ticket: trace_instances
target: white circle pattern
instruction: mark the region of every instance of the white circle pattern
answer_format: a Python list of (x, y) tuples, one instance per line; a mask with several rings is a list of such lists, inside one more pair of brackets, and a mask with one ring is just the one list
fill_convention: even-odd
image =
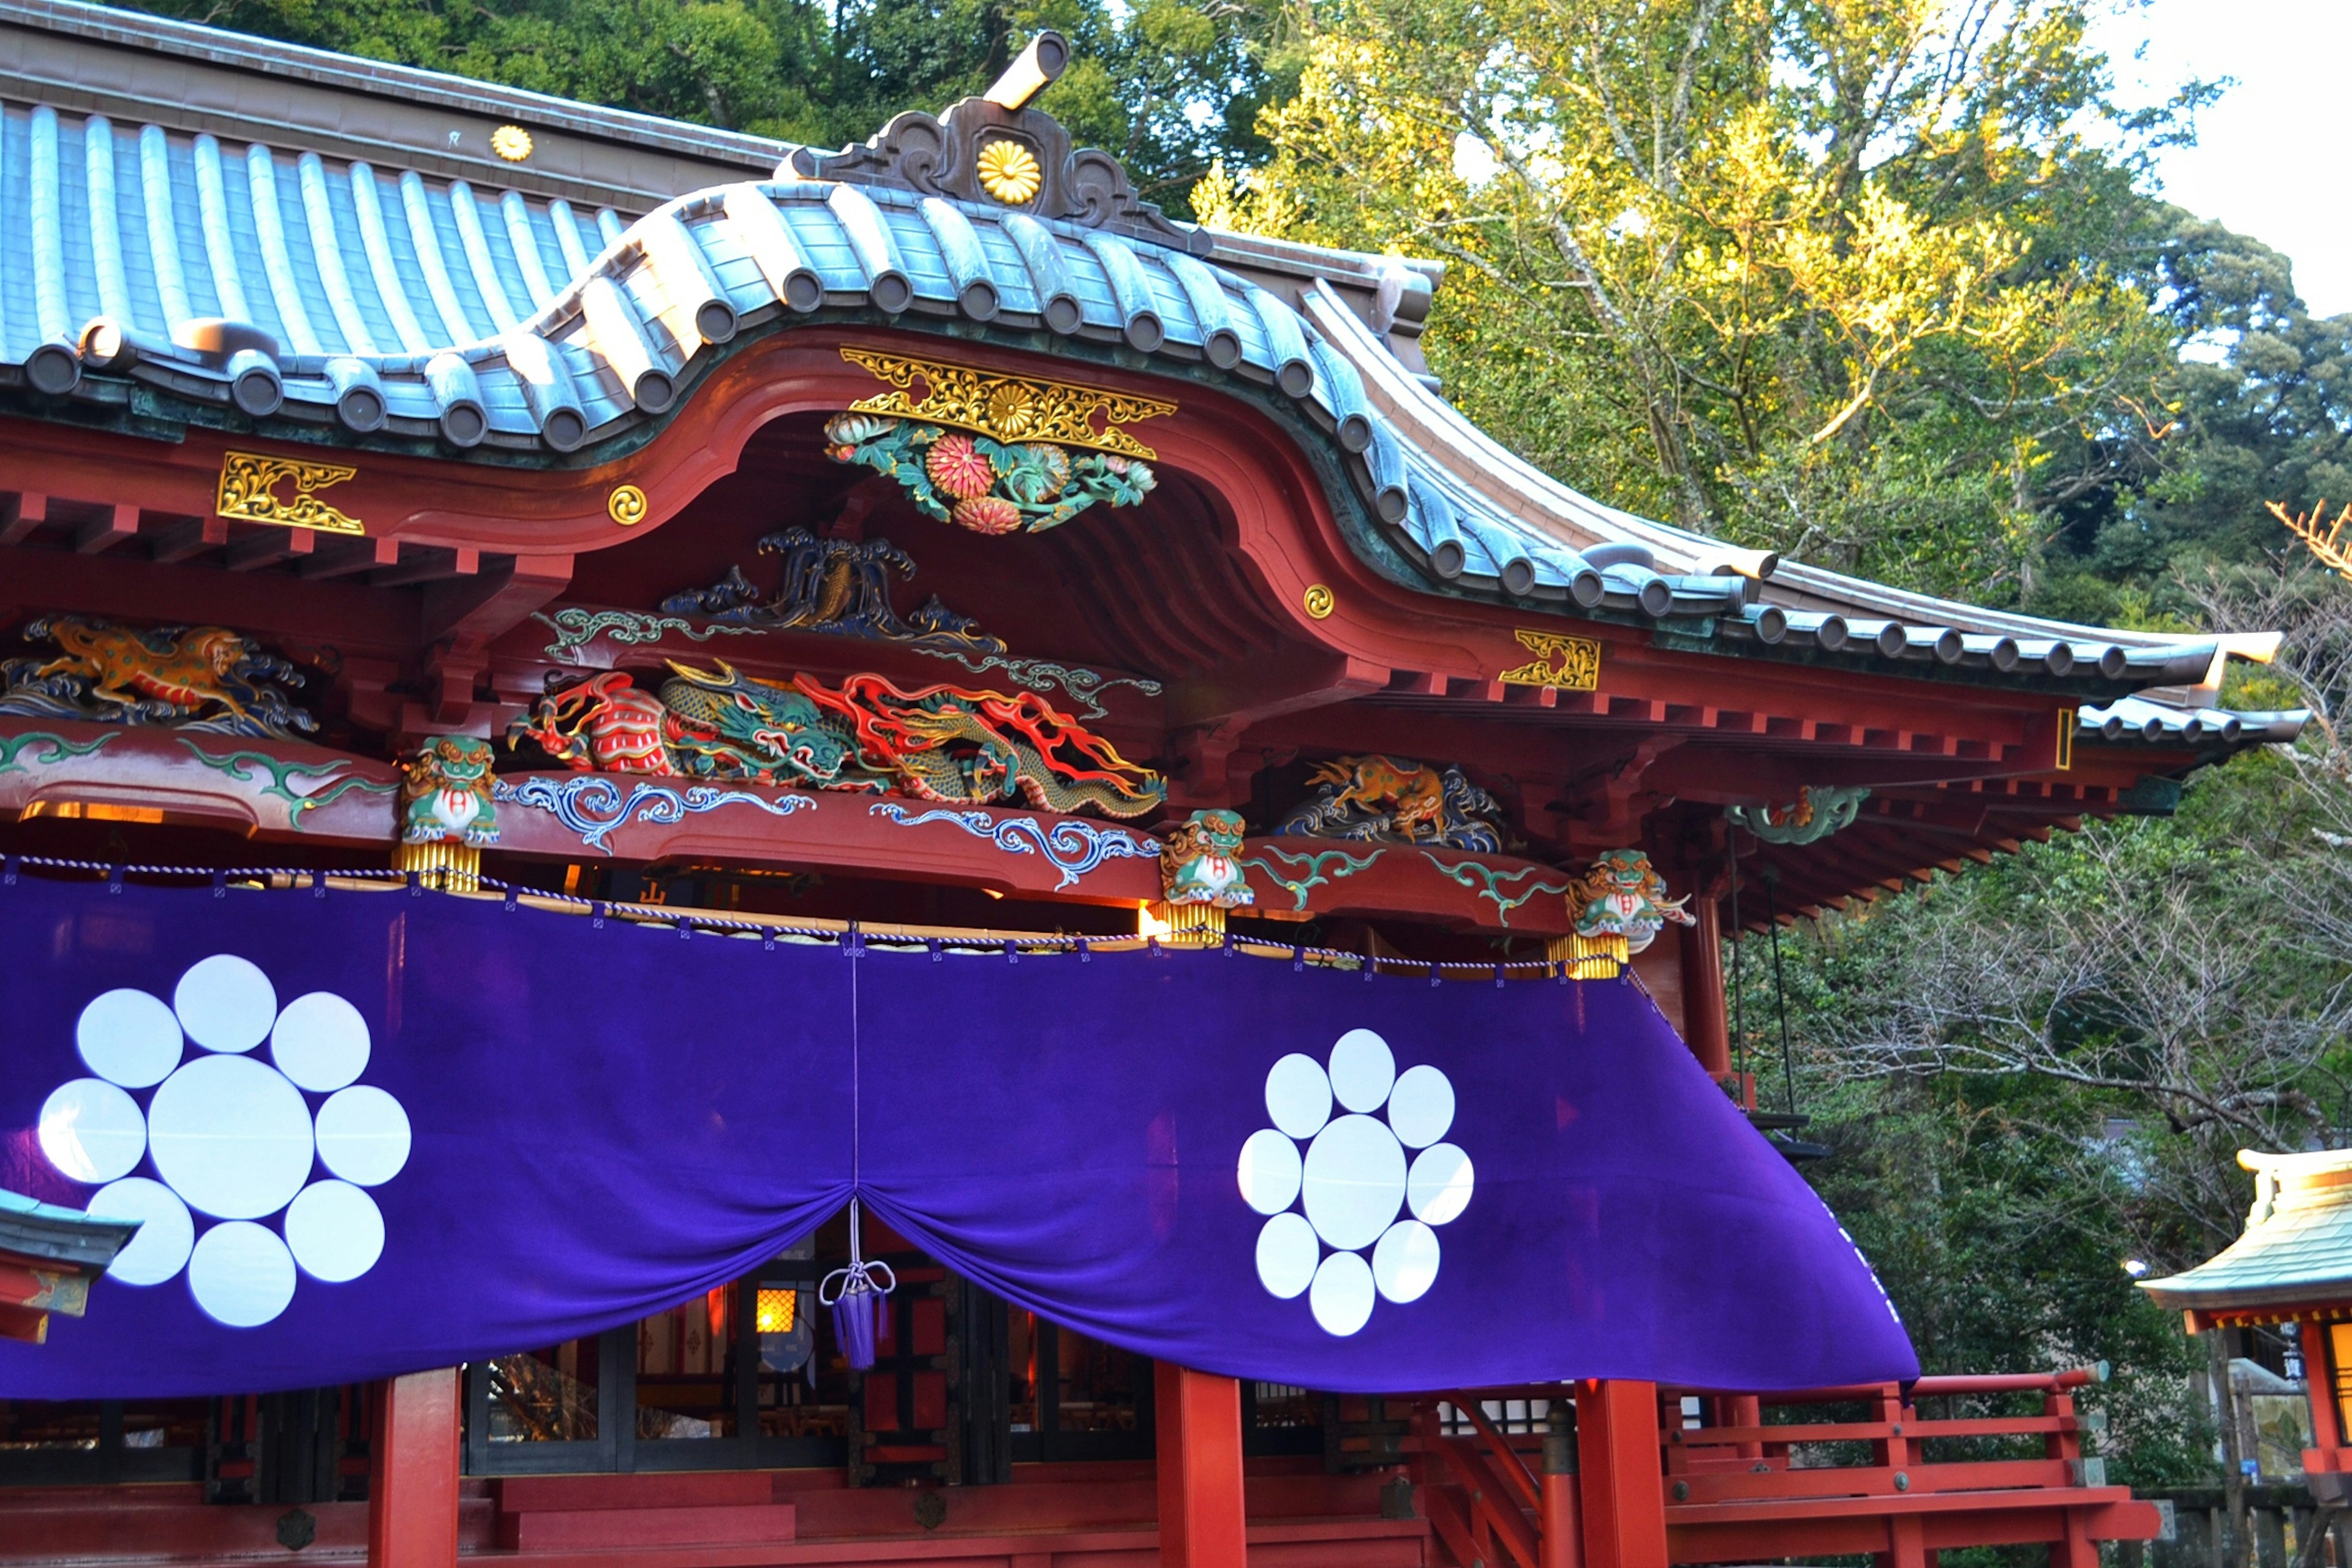
[(90, 1197), (88, 1212), (96, 1216), (118, 1220), (135, 1219), (142, 1223), (130, 1243), (117, 1255), (107, 1273), (127, 1284), (144, 1286), (161, 1283), (175, 1275), (186, 1265), (194, 1238), (193, 1217), (185, 1204), (164, 1184), (145, 1177), (129, 1177), (108, 1184)]
[[(374, 1267), (386, 1245), (383, 1214), (365, 1188), (393, 1180), (411, 1155), (412, 1130), (404, 1107), (382, 1089), (357, 1084), (373, 1054), (367, 1022), (356, 1007), (336, 994), (312, 991), (279, 1007), (277, 990), (257, 964), (224, 952), (203, 959), (180, 975), (168, 1006), (152, 993), (127, 987), (102, 993), (84, 1006), (76, 1025), (77, 1051), (96, 1077), (68, 1080), (47, 1097), (37, 1135), (48, 1162), (71, 1180), (103, 1184), (88, 1201), (90, 1214), (143, 1223), (107, 1272), (120, 1283), (152, 1287), (184, 1272), (195, 1304), (217, 1322), (240, 1329), (272, 1322), (292, 1303), (299, 1272), (328, 1285), (357, 1279)], [(143, 1110), (127, 1089), (154, 1089)], [(198, 1234), (193, 1210), (219, 1221)], [(145, 1158), (154, 1176), (130, 1174)], [(327, 1097), (314, 1112), (304, 1092)], [(268, 1060), (248, 1054), (268, 1040)], [(284, 1211), (278, 1230), (261, 1223)], [(201, 1054), (183, 1060), (189, 1041)]]
[(1259, 1279), (1269, 1294), (1286, 1301), (1305, 1295), (1317, 1325), (1334, 1337), (1349, 1337), (1364, 1328), (1380, 1300), (1404, 1306), (1425, 1295), (1437, 1279), (1443, 1254), (1434, 1228), (1460, 1216), (1472, 1198), (1475, 1177), (1469, 1157), (1458, 1145), (1439, 1142), (1453, 1129), (1457, 1107), (1453, 1087), (1442, 1070), (1424, 1063), (1399, 1074), (1389, 1044), (1373, 1030), (1358, 1028), (1339, 1037), (1326, 1065), (1298, 1052), (1281, 1057), (1267, 1075), (1265, 1102), (1274, 1125), (1253, 1133), (1243, 1146), (1236, 1172), (1243, 1198), (1255, 1212), (1269, 1216), (1258, 1232), (1255, 1259)]
[(146, 1129), (137, 1105), (121, 1088), (96, 1079), (78, 1079), (58, 1087), (45, 1100), (37, 1126), (37, 1139), (49, 1163), (72, 1180), (87, 1183), (108, 1183), (126, 1174), (136, 1166), (145, 1151)]
[(180, 1068), (156, 1090), (149, 1109), (149, 1142), (157, 1173), (194, 1209), (222, 1219), (256, 1219), (283, 1209), (302, 1188), (312, 1168), (313, 1144), (310, 1113), (300, 1091), (272, 1067), (242, 1054), (202, 1056)]
[(188, 1037), (208, 1051), (240, 1053), (252, 1049), (268, 1035), (278, 1012), (275, 990), (263, 972), (249, 961), (233, 954), (215, 954), (191, 966), (182, 976), (174, 991), (173, 1008)]
[(77, 1023), (77, 1047), (86, 1064), (101, 1079), (125, 1089), (147, 1089), (163, 1080), (179, 1063), (184, 1046), (181, 1026), (172, 1009), (151, 993), (123, 987), (102, 994), (85, 1006)]
[(1293, 1139), (1311, 1139), (1329, 1119), (1332, 1103), (1331, 1084), (1321, 1065), (1304, 1054), (1295, 1053), (1281, 1058), (1269, 1072), (1265, 1091), (1267, 1109), (1275, 1129)]
[(1290, 1208), (1300, 1194), (1303, 1173), (1301, 1159), (1295, 1142), (1276, 1129), (1261, 1129), (1244, 1144), (1238, 1177), (1244, 1199), (1256, 1213), (1272, 1215)]
[(1317, 1135), (1304, 1161), (1303, 1197), (1306, 1215), (1324, 1242), (1334, 1247), (1351, 1250), (1373, 1244), (1395, 1215), (1405, 1196), (1407, 1168), (1401, 1144), (1382, 1121), (1367, 1115), (1352, 1114), (1336, 1120)]
[(320, 1159), (332, 1173), (360, 1186), (375, 1186), (390, 1180), (404, 1166), (411, 1149), (411, 1129), (404, 1111), (396, 1100), (381, 1089), (363, 1085), (341, 1089), (329, 1098), (317, 1113), (317, 1138)]
[(283, 1221), (287, 1242), (296, 1263), (307, 1273), (327, 1283), (343, 1283), (365, 1274), (381, 1256), (385, 1234), (381, 1212), (362, 1189), (339, 1180), (314, 1182), (294, 1199)]
[(271, 1057), (279, 1071), (303, 1090), (330, 1094), (354, 1082), (365, 1069), (372, 1047), (365, 1020), (350, 1002), (331, 993), (313, 992), (296, 998), (279, 1013), (270, 1034)]
[(252, 1221), (236, 1220), (215, 1226), (196, 1240), (188, 1267), (189, 1288), (200, 1306), (218, 1321), (234, 1328), (257, 1327), (275, 1320), (290, 1302), (297, 1283), (292, 1258), (278, 1234)]

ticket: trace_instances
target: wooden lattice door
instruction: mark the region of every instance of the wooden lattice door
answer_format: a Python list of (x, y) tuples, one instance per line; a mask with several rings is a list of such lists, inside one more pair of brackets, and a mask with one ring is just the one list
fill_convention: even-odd
[(853, 1485), (897, 1485), (910, 1480), (946, 1482), (962, 1479), (962, 1438), (956, 1362), (961, 1289), (943, 1268), (915, 1254), (902, 1254), (886, 1258), (897, 1273), (898, 1289), (886, 1299), (877, 1331), (875, 1366), (852, 1379), (847, 1435), (849, 1479)]

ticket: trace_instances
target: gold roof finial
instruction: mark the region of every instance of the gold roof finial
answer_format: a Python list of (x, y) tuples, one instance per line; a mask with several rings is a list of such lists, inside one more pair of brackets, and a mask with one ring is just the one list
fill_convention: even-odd
[(1046, 28), (1034, 37), (1020, 57), (1012, 62), (982, 96), (1008, 111), (1020, 111), (1066, 68), (1070, 53), (1068, 42), (1059, 32)]

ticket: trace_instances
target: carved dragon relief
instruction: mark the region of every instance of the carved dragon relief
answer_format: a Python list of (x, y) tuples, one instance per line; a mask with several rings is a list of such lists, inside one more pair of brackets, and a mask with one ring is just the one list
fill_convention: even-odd
[[(797, 148), (778, 172), (779, 177), (798, 176), (907, 190), (981, 205), (1005, 205), (1040, 218), (1057, 219), (1200, 256), (1208, 254), (1214, 243), (1206, 232), (1172, 224), (1154, 205), (1140, 200), (1119, 163), (1104, 151), (1076, 148), (1066, 129), (1036, 109), (1008, 110), (982, 96), (962, 99), (940, 117), (919, 111), (901, 112), (872, 138), (829, 153)], [(1021, 203), (1005, 200), (1034, 184), (1034, 194)], [(1035, 162), (1034, 170), (1016, 155), (1021, 152)], [(1006, 169), (1018, 168), (1020, 178), (1007, 179)]]

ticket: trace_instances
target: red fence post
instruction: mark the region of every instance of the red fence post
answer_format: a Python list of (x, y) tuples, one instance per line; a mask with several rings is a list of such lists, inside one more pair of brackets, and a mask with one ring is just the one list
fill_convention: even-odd
[(1244, 1568), (1246, 1531), (1238, 1382), (1160, 1362), (1155, 1369), (1156, 1436), (1160, 1568)]
[(1580, 1381), (1576, 1385), (1576, 1411), (1584, 1568), (1666, 1568), (1667, 1561), (1657, 1389), (1653, 1382)]
[(457, 1560), (460, 1462), (460, 1381), (456, 1368), (401, 1375), (379, 1384), (376, 1418), (372, 1438), (369, 1504), (369, 1568), (454, 1568)]

